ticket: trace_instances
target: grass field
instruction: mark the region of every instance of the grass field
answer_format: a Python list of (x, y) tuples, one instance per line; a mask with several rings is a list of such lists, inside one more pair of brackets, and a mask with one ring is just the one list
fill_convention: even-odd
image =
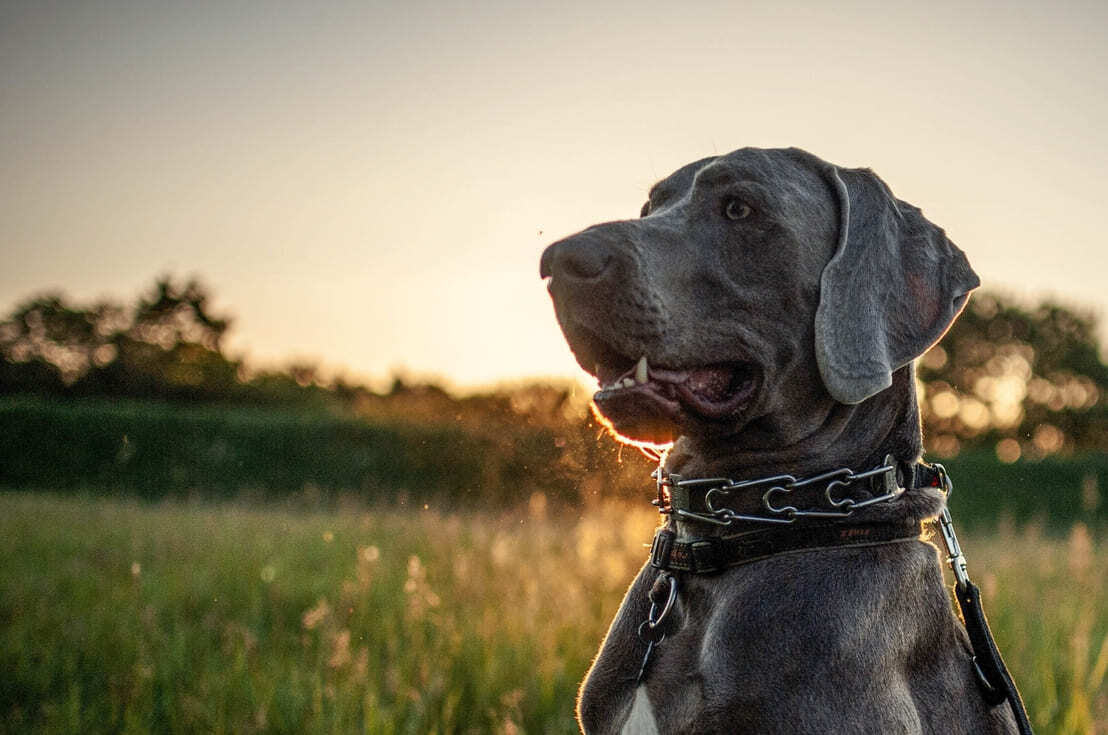
[[(440, 515), (431, 510), (404, 514), (355, 508), (313, 511), (228, 504), (143, 504), (128, 500), (5, 492), (0, 500), (0, 731), (17, 732), (571, 733), (575, 689), (645, 549), (656, 515), (646, 509), (594, 508), (582, 517), (548, 516), (539, 502), (517, 515)], [(1047, 537), (1033, 527), (962, 539), (997, 637), (1039, 733), (1108, 733), (1108, 548), (1080, 525), (1064, 537)]]

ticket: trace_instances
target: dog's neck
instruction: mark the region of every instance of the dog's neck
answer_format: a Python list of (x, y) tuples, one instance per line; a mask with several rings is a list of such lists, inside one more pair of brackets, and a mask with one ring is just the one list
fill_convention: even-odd
[(912, 366), (908, 365), (895, 372), (891, 387), (856, 405), (831, 403), (822, 422), (812, 431), (778, 444), (772, 433), (755, 442), (742, 434), (723, 440), (716, 438), (700, 438), (686, 435), (679, 438), (667, 455), (665, 465), (667, 471), (689, 477), (725, 476), (737, 481), (779, 474), (810, 475), (841, 467), (862, 470), (877, 466), (890, 454), (899, 461), (913, 462), (920, 456), (922, 445), (919, 415)]
[[(751, 450), (743, 447), (741, 440), (732, 442), (706, 441), (683, 436), (665, 457), (665, 471), (687, 478), (724, 477), (739, 481), (782, 475), (804, 478), (843, 468), (863, 472), (883, 465), (888, 455), (900, 463), (914, 463), (920, 457), (922, 441), (913, 370), (910, 365), (894, 373), (892, 386), (857, 405), (834, 404), (819, 429), (790, 444), (771, 450)], [(917, 489), (907, 493), (894, 505), (875, 505), (858, 514), (856, 520), (924, 519), (938, 514), (945, 499), (939, 490)], [(679, 538), (725, 534), (735, 529), (692, 521), (675, 522)], [(738, 511), (763, 515), (762, 488), (742, 497), (731, 496), (729, 506)], [(801, 505), (819, 505), (821, 487), (797, 492), (790, 500)]]

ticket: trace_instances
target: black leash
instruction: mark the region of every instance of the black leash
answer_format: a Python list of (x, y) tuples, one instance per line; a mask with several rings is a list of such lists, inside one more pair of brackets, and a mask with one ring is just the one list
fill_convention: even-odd
[[(945, 506), (936, 521), (944, 539), (948, 554), (948, 561), (956, 579), (954, 591), (970, 640), (974, 656), (972, 660), (979, 688), (985, 701), (993, 707), (1008, 701), (1020, 735), (1034, 735), (1021, 697), (996, 645), (983, 610), (979, 588), (969, 579), (966, 560), (957, 539), (949, 511)], [(938, 473), (940, 486), (948, 498), (953, 490), (953, 484), (942, 465), (935, 462), (933, 466)]]

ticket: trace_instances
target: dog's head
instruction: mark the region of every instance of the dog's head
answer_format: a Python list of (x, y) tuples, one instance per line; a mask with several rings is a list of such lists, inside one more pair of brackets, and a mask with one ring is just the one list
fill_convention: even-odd
[(601, 382), (593, 404), (618, 434), (632, 440), (663, 445), (679, 435), (734, 436), (743, 433), (780, 442), (824, 418), (836, 403), (860, 403), (890, 386), (893, 372), (912, 361), (942, 336), (979, 282), (962, 253), (914, 207), (896, 199), (882, 181), (869, 170), (838, 168), (798, 149), (743, 149), (686, 165), (653, 187), (639, 218), (597, 225), (547, 247), (540, 261), (562, 330), (579, 364)]

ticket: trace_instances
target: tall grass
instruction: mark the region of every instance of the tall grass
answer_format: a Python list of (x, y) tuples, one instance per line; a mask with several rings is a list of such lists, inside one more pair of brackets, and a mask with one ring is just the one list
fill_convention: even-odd
[[(0, 730), (10, 732), (574, 733), (573, 708), (576, 688), (634, 571), (642, 562), (655, 518), (649, 508), (597, 507), (573, 516), (548, 516), (540, 498), (518, 515), (377, 512), (359, 507), (325, 511), (204, 504), (141, 504), (134, 501), (0, 493)], [(1049, 538), (1034, 529), (963, 538), (998, 640), (1040, 733), (1108, 733), (1108, 551), (1079, 525), (1064, 539)]]
[(969, 537), (964, 544), (970, 563), (970, 573), (982, 589), (983, 603), (1002, 652), (1025, 700), (1033, 724), (1039, 733), (1108, 733), (1108, 547), (1079, 522), (1063, 540), (1044, 536), (1041, 526), (1031, 525), (1018, 532), (1009, 525), (986, 537)]

